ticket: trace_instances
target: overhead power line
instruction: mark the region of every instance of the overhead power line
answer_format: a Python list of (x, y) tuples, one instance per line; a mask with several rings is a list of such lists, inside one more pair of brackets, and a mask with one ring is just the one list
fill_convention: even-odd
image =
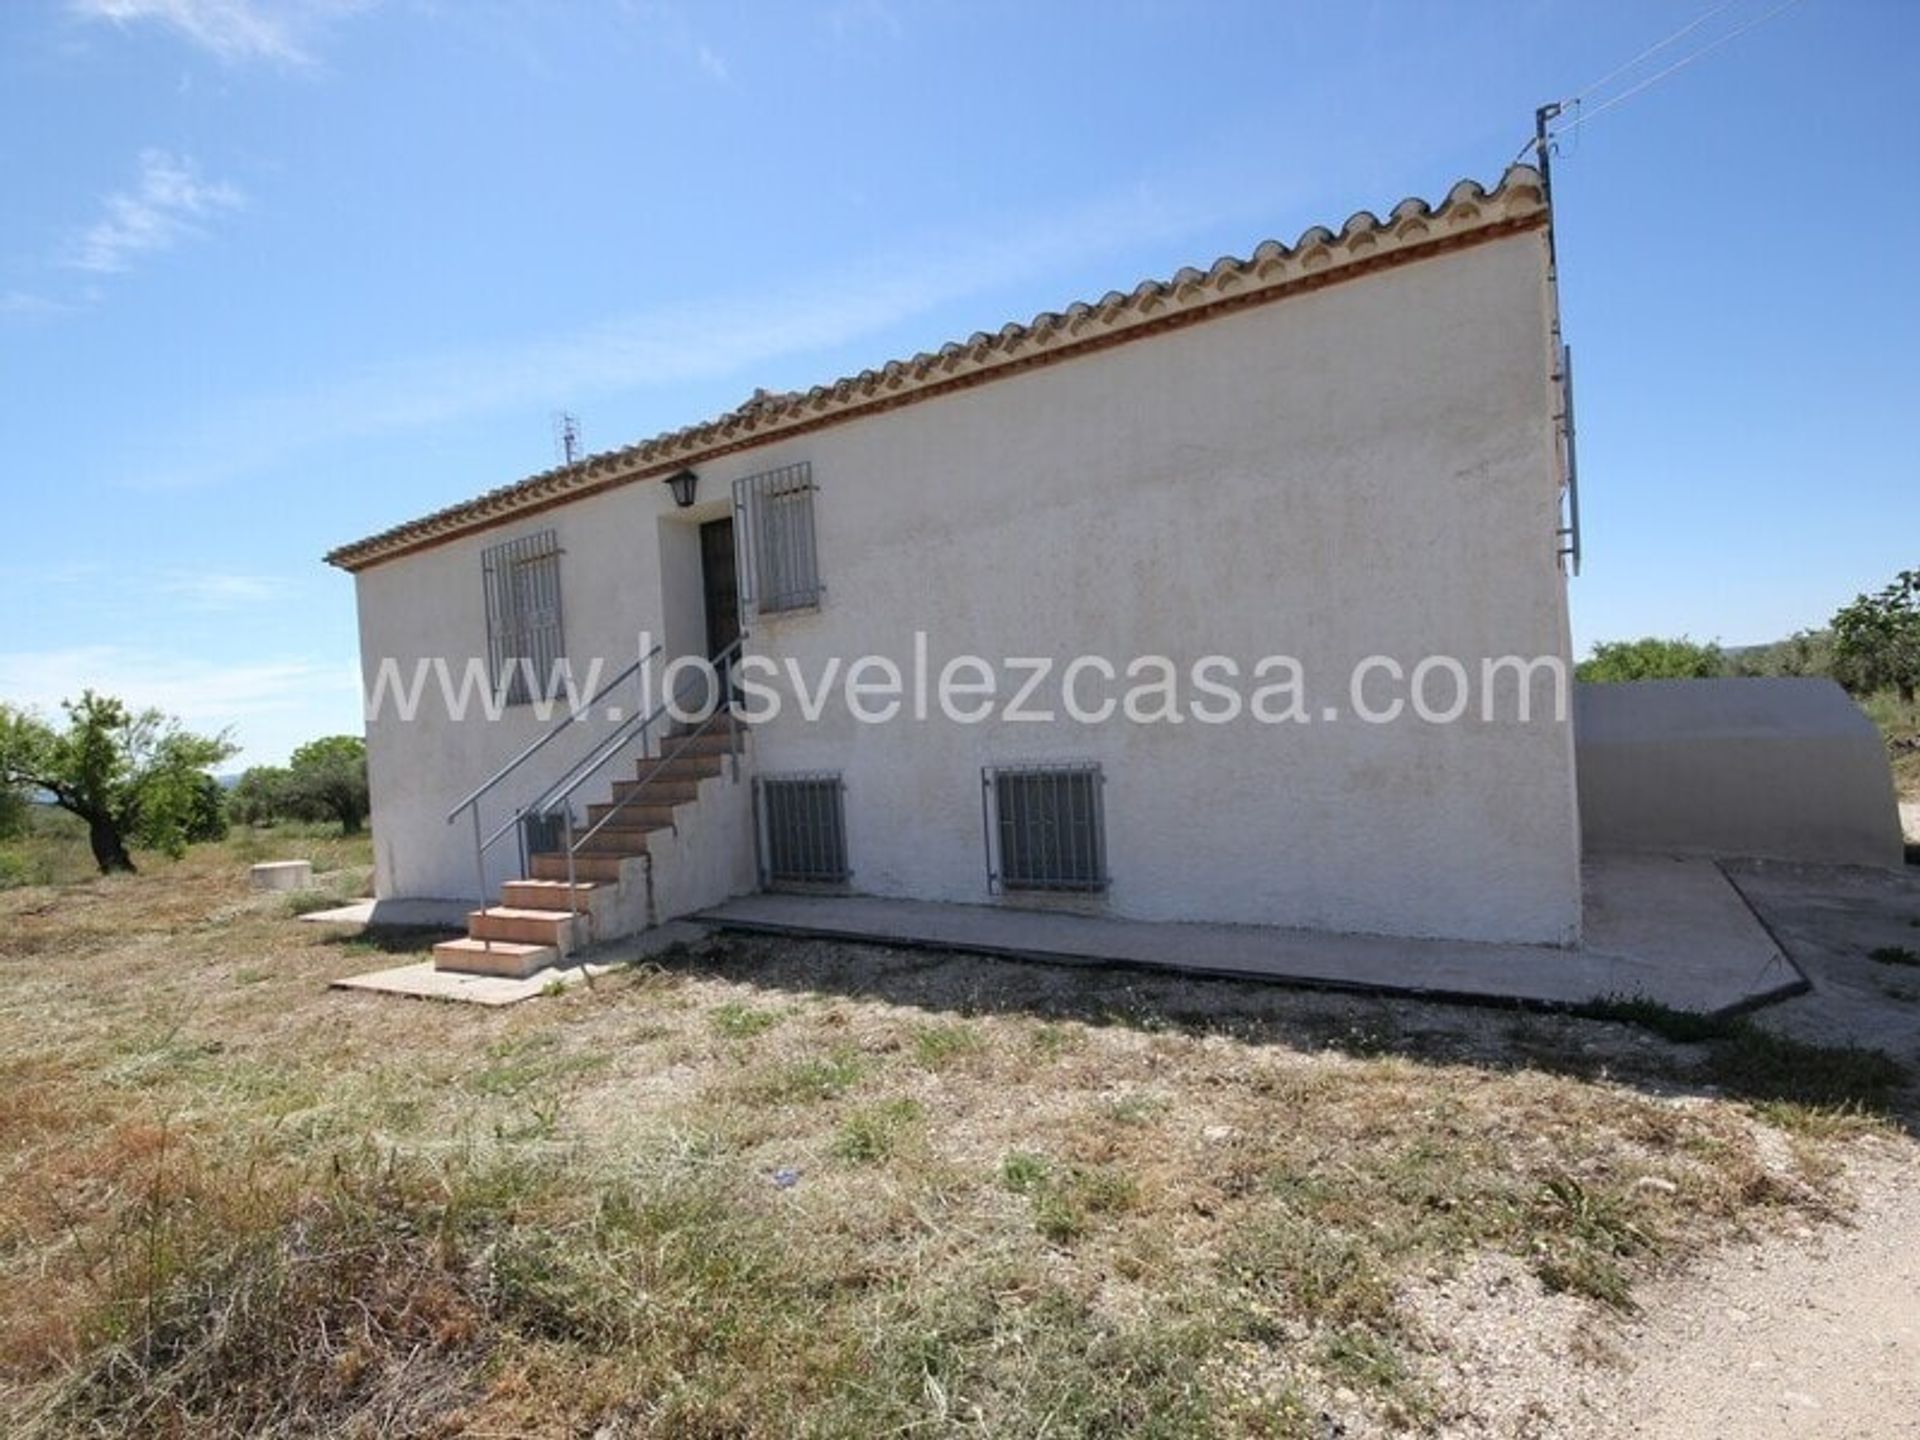
[(1722, 0), (1720, 3), (1641, 51), (1630, 59), (1580, 89), (1564, 103), (1573, 104), (1581, 102), (1620, 76), (1633, 70), (1645, 61), (1669, 47), (1736, 4), (1739, 0)]
[[(1801, 0), (1784, 0), (1730, 30), (1699, 45), (1658, 70), (1594, 105), (1588, 99), (1621, 77), (1628, 74), (1736, 5), (1740, 0), (1723, 0), (1718, 4), (1554, 106), (1546, 107), (1553, 116), (1571, 115), (1577, 128), (1658, 84), (1795, 6)], [(1522, 146), (1515, 159), (1524, 158), (1530, 150), (1538, 150), (1538, 137)], [(1545, 138), (1556, 139), (1561, 131), (1555, 130)]]
[(1798, 4), (1802, 0), (1782, 0), (1782, 2), (1742, 25), (1691, 52), (1622, 92), (1589, 109), (1582, 105), (1578, 117), (1580, 124), (1589, 121), (1644, 91)]

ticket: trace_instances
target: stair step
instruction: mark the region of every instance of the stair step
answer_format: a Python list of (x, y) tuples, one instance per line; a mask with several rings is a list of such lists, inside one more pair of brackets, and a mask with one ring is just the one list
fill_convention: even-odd
[(617, 802), (589, 805), (587, 813), (587, 827), (597, 824), (609, 814), (618, 814), (608, 828), (642, 829), (667, 828), (674, 823), (674, 805), (622, 804)]
[(642, 796), (640, 803), (672, 805), (690, 802), (697, 798), (699, 779), (690, 775), (683, 778), (677, 777), (646, 781), (643, 792), (641, 780), (615, 781), (611, 788), (615, 799), (627, 799), (639, 791)]
[[(565, 911), (570, 909), (568, 886), (564, 880), (520, 879), (507, 882), (502, 886), (501, 905), (508, 907), (534, 910)], [(592, 882), (574, 885), (574, 902), (582, 913), (587, 913), (597, 888)]]
[(468, 916), (469, 935), (476, 939), (553, 946), (565, 955), (575, 947), (577, 937), (586, 916), (576, 916), (568, 911), (502, 905), (470, 912)]
[(439, 943), (433, 948), (435, 970), (510, 978), (524, 978), (560, 959), (559, 951), (553, 946), (500, 941), (487, 941), (469, 937)]
[(645, 826), (610, 825), (580, 843), (579, 856), (594, 855), (639, 855), (647, 853), (649, 837), (670, 831), (667, 825)]
[(649, 785), (643, 799), (632, 800), (636, 786), (631, 780), (614, 781), (612, 789), (612, 801), (606, 804), (588, 804), (588, 814), (594, 818), (588, 821), (589, 826), (617, 805), (620, 809), (620, 824), (642, 828), (674, 825), (674, 804), (653, 799), (653, 785)]
[[(575, 856), (573, 862), (573, 876), (576, 881), (615, 883), (621, 879), (621, 867), (624, 857), (618, 854), (597, 853), (589, 854), (583, 853)], [(557, 853), (539, 853), (530, 857), (530, 867), (536, 879), (564, 882), (568, 879), (568, 861), (565, 855)]]
[(663, 743), (663, 750), (683, 755), (704, 754), (716, 754), (724, 756), (732, 752), (743, 752), (746, 747), (747, 728), (743, 724), (735, 737), (729, 737), (723, 725), (696, 736), (684, 735), (669, 736)]
[(706, 753), (702, 752), (665, 758), (642, 759), (636, 762), (636, 780), (652, 780), (655, 785), (676, 781), (696, 781), (723, 773), (727, 765), (727, 756), (723, 753)]

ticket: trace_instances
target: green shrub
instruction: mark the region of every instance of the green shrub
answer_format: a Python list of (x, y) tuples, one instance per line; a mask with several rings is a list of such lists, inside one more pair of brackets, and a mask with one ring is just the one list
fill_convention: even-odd
[(1576, 679), (1585, 682), (1617, 682), (1662, 679), (1716, 678), (1730, 673), (1726, 659), (1718, 644), (1698, 644), (1684, 637), (1669, 639), (1646, 637), (1638, 640), (1596, 643), (1590, 657), (1576, 666)]

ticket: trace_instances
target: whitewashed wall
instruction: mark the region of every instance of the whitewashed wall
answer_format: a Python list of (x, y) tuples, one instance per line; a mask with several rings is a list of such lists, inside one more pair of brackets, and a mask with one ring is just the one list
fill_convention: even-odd
[[(817, 612), (757, 622), (750, 646), (815, 673), (827, 657), (883, 652), (907, 662), (915, 629), (928, 631), (934, 668), (950, 655), (1168, 657), (1295, 655), (1307, 666), (1314, 708), (1347, 705), (1347, 673), (1360, 657), (1529, 655), (1568, 655), (1564, 582), (1553, 557), (1556, 515), (1543, 239), (1535, 233), (1501, 240), (700, 465), (702, 507), (677, 514), (659, 482), (632, 485), (361, 573), (362, 658), (484, 652), (480, 550), (528, 529), (560, 529), (568, 651), (624, 664), (641, 629), (698, 647), (697, 587), (671, 527), (720, 513), (733, 478), (794, 460), (812, 462), (825, 601)], [(1111, 891), (1092, 906), (1122, 916), (1288, 924), (1379, 933), (1568, 942), (1579, 930), (1579, 846), (1570, 727), (1564, 723), (1367, 726), (1350, 717), (1300, 726), (953, 725), (941, 719), (862, 727), (834, 706), (819, 725), (787, 715), (755, 737), (760, 770), (837, 769), (845, 776), (854, 889), (959, 902), (988, 900), (981, 836), (980, 766), (1039, 758), (1098, 759), (1105, 768)], [(369, 728), (381, 894), (468, 894), (472, 862), (443, 812), (532, 731), (523, 716), (508, 726), (376, 723)]]

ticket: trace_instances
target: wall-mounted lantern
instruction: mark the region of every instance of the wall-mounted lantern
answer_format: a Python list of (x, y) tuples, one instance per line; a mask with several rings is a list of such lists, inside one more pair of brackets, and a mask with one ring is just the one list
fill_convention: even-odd
[(697, 474), (690, 469), (681, 471), (668, 478), (667, 483), (677, 506), (681, 508), (688, 508), (694, 503), (698, 478)]

